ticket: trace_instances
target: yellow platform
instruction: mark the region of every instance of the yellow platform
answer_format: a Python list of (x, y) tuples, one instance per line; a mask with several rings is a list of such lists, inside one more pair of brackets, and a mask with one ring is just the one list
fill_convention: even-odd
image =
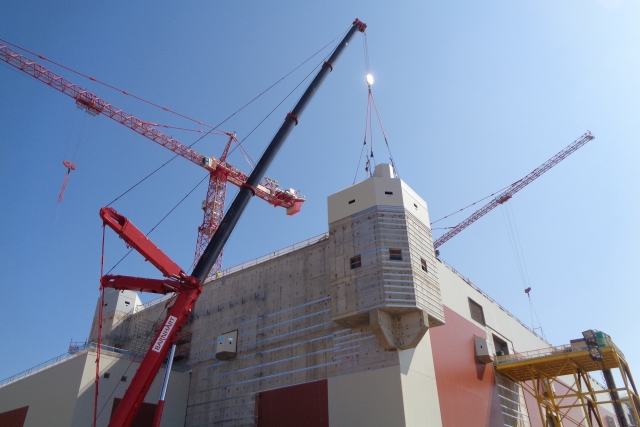
[(600, 348), (603, 358), (602, 362), (592, 360), (588, 350), (578, 351), (572, 351), (570, 346), (562, 346), (540, 351), (514, 355), (496, 356), (496, 370), (507, 375), (517, 381), (527, 381), (545, 378), (552, 378), (564, 375), (572, 375), (578, 366), (584, 372), (598, 371), (604, 369), (612, 369), (620, 367), (619, 359), (624, 357), (612, 346)]

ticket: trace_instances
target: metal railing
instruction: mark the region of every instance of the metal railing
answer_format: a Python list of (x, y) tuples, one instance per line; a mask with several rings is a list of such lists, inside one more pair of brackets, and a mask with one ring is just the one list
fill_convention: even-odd
[(137, 313), (143, 310), (160, 303), (167, 301), (175, 296), (175, 294), (173, 293), (169, 293), (146, 303), (138, 306), (134, 309), (133, 314)]
[[(85, 353), (90, 350), (96, 348), (96, 343), (87, 343), (74, 350), (61, 355), (46, 361), (26, 370), (4, 379), (0, 381), (0, 388), (25, 377), (29, 376), (70, 359)], [(135, 356), (124, 350), (113, 347), (102, 345), (101, 348), (101, 352), (115, 354), (122, 356)]]
[(560, 354), (573, 352), (571, 345), (561, 345), (559, 346), (555, 346), (539, 349), (523, 352), (515, 352), (515, 354), (508, 354), (500, 356), (496, 356), (496, 364), (501, 364), (511, 362), (520, 361)]
[[(243, 263), (229, 268), (220, 272), (216, 273), (214, 277), (207, 280), (208, 282), (259, 264), (319, 242), (328, 238), (329, 233), (324, 233), (273, 252), (264, 256)], [(150, 301), (138, 307), (133, 311), (136, 313), (160, 303), (168, 300), (175, 295), (172, 293)]]
[(303, 241), (273, 252), (259, 258), (249, 261), (243, 263), (217, 273), (213, 280), (217, 279), (236, 272), (259, 264), (292, 252), (319, 242), (328, 238), (330, 233), (324, 233)]
[[(516, 352), (513, 354), (508, 354), (496, 357), (495, 364), (501, 364), (511, 362), (527, 360), (542, 357), (580, 351), (585, 351), (582, 349), (574, 349), (570, 344), (564, 344), (566, 345), (555, 346), (523, 352), (522, 353)], [(610, 340), (607, 340), (605, 347), (612, 347), (623, 360), (624, 356), (617, 346)]]
[(496, 301), (468, 279), (454, 268), (441, 259), (438, 259), (441, 263), (449, 269), (471, 287), (497, 306), (508, 315), (515, 320), (532, 333), (545, 342), (551, 345), (545, 338), (541, 336), (531, 328), (525, 324), (519, 319), (502, 306)]

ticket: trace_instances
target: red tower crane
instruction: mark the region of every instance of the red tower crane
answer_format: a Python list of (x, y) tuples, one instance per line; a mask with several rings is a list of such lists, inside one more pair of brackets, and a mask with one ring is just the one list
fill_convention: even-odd
[(436, 249), (476, 221), (499, 205), (504, 203), (510, 199), (513, 195), (528, 185), (588, 142), (595, 138), (588, 130), (587, 132), (523, 178), (515, 182), (484, 206), (479, 209), (466, 219), (448, 231), (443, 235), (434, 241), (434, 248)]
[[(233, 166), (226, 161), (231, 143), (236, 140), (235, 134), (218, 130), (215, 132), (227, 135), (229, 139), (219, 159), (202, 155), (188, 146), (156, 129), (153, 124), (139, 119), (121, 110), (90, 92), (80, 87), (24, 56), (0, 44), (0, 59), (10, 65), (74, 99), (77, 106), (92, 115), (104, 115), (205, 169), (210, 173), (210, 177), (206, 199), (203, 203), (204, 217), (203, 222), (198, 231), (194, 265), (198, 261), (223, 217), (227, 182), (239, 187), (246, 186), (248, 175)], [(304, 199), (293, 189), (281, 190), (277, 181), (265, 177), (253, 190), (256, 196), (275, 206), (285, 207), (288, 216), (299, 212)], [(222, 269), (222, 253), (210, 271), (215, 272)]]

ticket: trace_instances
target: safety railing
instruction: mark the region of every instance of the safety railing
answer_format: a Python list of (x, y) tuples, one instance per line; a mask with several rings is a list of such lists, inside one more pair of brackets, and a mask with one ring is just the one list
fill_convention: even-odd
[[(29, 376), (70, 359), (85, 353), (90, 350), (96, 348), (96, 343), (87, 343), (87, 344), (80, 346), (76, 349), (46, 361), (31, 368), (4, 379), (0, 381), (0, 388), (5, 386), (25, 377)], [(129, 356), (133, 357), (135, 356), (124, 350), (113, 347), (101, 345), (101, 353), (110, 354), (108, 353), (115, 354), (122, 356)]]
[(136, 313), (155, 305), (169, 300), (169, 299), (173, 298), (175, 294), (173, 293), (168, 293), (170, 294), (162, 295), (164, 296), (152, 300), (144, 304), (140, 305), (139, 305), (134, 309), (133, 313)]
[(539, 349), (523, 352), (516, 352), (513, 354), (508, 354), (500, 356), (496, 356), (495, 364), (501, 364), (511, 362), (520, 361), (560, 354), (573, 352), (571, 345), (561, 345), (559, 346), (555, 346)]
[[(256, 259), (248, 261), (225, 270), (216, 273), (213, 278), (208, 279), (208, 281), (214, 280), (225, 276), (259, 264), (308, 246), (319, 242), (328, 238), (329, 234), (327, 232), (319, 235), (276, 251)], [(150, 301), (135, 308), (134, 314), (138, 312), (170, 299), (175, 295), (172, 293)]]
[(225, 270), (216, 274), (213, 280), (259, 264), (292, 252), (319, 242), (328, 238), (329, 233), (324, 233), (319, 235), (276, 251), (256, 259), (248, 261)]
[(439, 258), (438, 260), (466, 283), (486, 298), (497, 306), (509, 316), (515, 320), (532, 333), (542, 340), (548, 343), (548, 341), (534, 330), (525, 324), (519, 319), (502, 306), (496, 301), (468, 279), (454, 268), (441, 259)]

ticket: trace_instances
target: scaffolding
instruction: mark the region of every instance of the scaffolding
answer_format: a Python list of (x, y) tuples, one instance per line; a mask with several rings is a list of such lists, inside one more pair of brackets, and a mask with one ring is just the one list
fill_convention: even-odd
[[(619, 427), (629, 427), (639, 424), (640, 402), (637, 389), (624, 355), (611, 340), (607, 340), (598, 343), (595, 355), (590, 349), (568, 345), (553, 347), (527, 352), (497, 356), (495, 362), (496, 370), (521, 385), (524, 390), (536, 399), (541, 419), (544, 427), (578, 426), (587, 427), (610, 427), (610, 422), (604, 425), (601, 410), (601, 405), (612, 404)], [(624, 387), (617, 387), (612, 375), (614, 369), (618, 369), (624, 383)], [(594, 380), (588, 373), (602, 371), (606, 386)], [(627, 414), (622, 408), (623, 403), (629, 408)], [(557, 393), (563, 389), (566, 393)]]

